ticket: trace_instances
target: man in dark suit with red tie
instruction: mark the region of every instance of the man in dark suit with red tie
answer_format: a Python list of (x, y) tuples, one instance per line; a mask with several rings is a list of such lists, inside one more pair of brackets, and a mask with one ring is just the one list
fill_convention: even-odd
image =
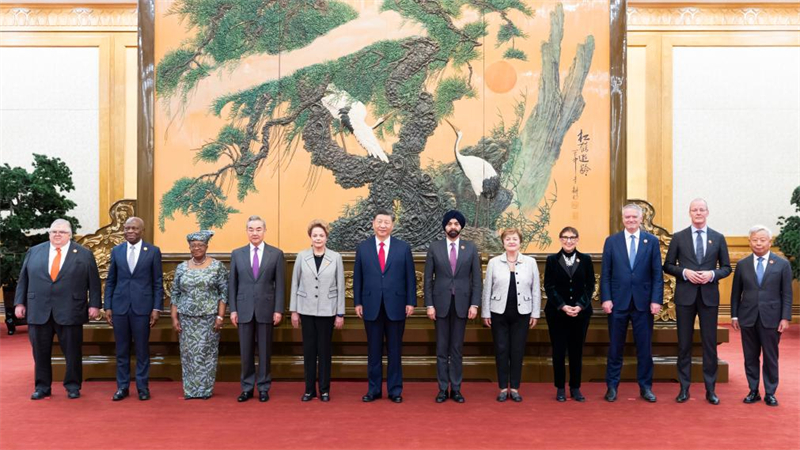
[(384, 339), (386, 343), (388, 360), (387, 375), (387, 388), (389, 399), (396, 403), (402, 403), (402, 368), (401, 364), (402, 342), (406, 317), (412, 314), (416, 305), (416, 278), (414, 264), (410, 246), (404, 241), (391, 237), (395, 217), (389, 210), (379, 209), (375, 214), (373, 222), (374, 236), (365, 240), (357, 247), (353, 276), (353, 287), (355, 311), (358, 316), (364, 320), (368, 346), (368, 371), (369, 389), (362, 399), (366, 403), (382, 397), (382, 363)]
[(771, 231), (763, 225), (756, 225), (749, 231), (749, 243), (753, 253), (738, 262), (734, 275), (731, 297), (731, 323), (734, 330), (741, 331), (745, 370), (750, 391), (742, 402), (751, 404), (762, 400), (759, 393), (760, 373), (760, 356), (763, 355), (763, 382), (765, 394), (764, 401), (769, 406), (779, 406), (775, 394), (779, 382), (778, 351), (781, 335), (789, 328), (792, 308), (792, 274), (789, 262), (770, 252), (772, 237)]

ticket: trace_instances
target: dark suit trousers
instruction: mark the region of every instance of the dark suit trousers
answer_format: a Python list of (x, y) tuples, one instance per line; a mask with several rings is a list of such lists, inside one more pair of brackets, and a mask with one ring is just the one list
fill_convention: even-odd
[(583, 313), (574, 318), (568, 316), (562, 311), (556, 311), (555, 313), (547, 314), (546, 318), (552, 347), (552, 360), (554, 375), (554, 384), (556, 388), (564, 388), (566, 376), (565, 361), (566, 354), (569, 353), (569, 361), (570, 377), (569, 384), (570, 388), (580, 388), (582, 373), (582, 356), (585, 339), (591, 317), (590, 313)]
[(116, 376), (118, 388), (123, 389), (128, 389), (130, 384), (130, 348), (132, 339), (134, 344), (136, 357), (136, 371), (135, 375), (137, 390), (148, 389), (150, 364), (149, 345), (150, 328), (149, 323), (150, 317), (137, 315), (130, 312), (122, 315), (113, 314), (113, 328), (116, 344), (117, 371)]
[(318, 372), (319, 388), (320, 393), (326, 393), (330, 391), (331, 370), (332, 362), (332, 339), (335, 317), (323, 317), (307, 315), (300, 315), (303, 344), (305, 387), (305, 393), (315, 393), (317, 381), (317, 368)]
[(621, 371), (623, 364), (623, 352), (627, 334), (628, 322), (632, 323), (634, 341), (636, 346), (637, 362), (637, 380), (640, 388), (647, 389), (652, 388), (652, 383), (654, 364), (653, 364), (651, 348), (653, 324), (654, 319), (650, 311), (638, 311), (631, 300), (629, 309), (622, 311), (614, 308), (608, 317), (609, 333), (609, 348), (607, 360), (606, 382), (608, 386), (616, 388), (620, 381)]
[[(253, 391), (256, 386), (259, 392), (269, 391), (271, 384), (271, 349), (273, 329), (273, 322), (265, 323), (256, 322), (255, 318), (248, 323), (239, 323), (238, 332), (240, 341), (241, 363), (241, 386), (243, 392)], [(255, 347), (257, 343), (259, 359), (257, 378), (255, 363)]]
[(45, 324), (39, 325), (29, 324), (28, 331), (30, 341), (32, 345), (35, 368), (35, 389), (50, 393), (52, 381), (52, 367), (51, 363), (53, 339), (57, 334), (62, 353), (65, 355), (66, 369), (63, 385), (68, 390), (80, 390), (82, 382), (82, 344), (83, 340), (82, 325), (58, 325), (51, 316)]
[(447, 390), (449, 385), (453, 391), (460, 391), (463, 375), (462, 363), (464, 338), (467, 319), (458, 317), (455, 308), (455, 299), (451, 298), (451, 306), (446, 317), (437, 317), (434, 322), (437, 339), (436, 345), (437, 361), (437, 377), (440, 390)]
[(507, 306), (504, 314), (491, 313), (491, 328), (495, 349), (498, 383), (500, 389), (512, 388), (517, 390), (520, 386), (523, 358), (528, 333), (530, 314), (523, 315), (518, 312), (516, 302), (507, 300)]
[(718, 320), (718, 306), (708, 306), (703, 303), (702, 295), (699, 289), (693, 305), (676, 305), (678, 340), (678, 359), (677, 363), (678, 377), (683, 388), (689, 388), (691, 381), (692, 351), (695, 317), (699, 316), (700, 329), (703, 352), (703, 375), (706, 391), (714, 393), (718, 367), (716, 332)]
[(368, 346), (368, 393), (378, 396), (382, 394), (382, 365), (384, 338), (386, 343), (388, 365), (387, 370), (387, 391), (390, 396), (399, 396), (402, 392), (402, 364), (401, 360), (402, 350), (402, 341), (405, 325), (405, 320), (395, 321), (390, 320), (386, 313), (382, 302), (376, 321), (364, 320)]
[(759, 367), (760, 357), (763, 351), (763, 366), (764, 390), (767, 395), (774, 395), (778, 386), (779, 376), (778, 360), (779, 356), (779, 345), (781, 334), (777, 332), (777, 328), (764, 328), (758, 316), (753, 327), (741, 327), (742, 341), (746, 377), (748, 381), (749, 389), (755, 391), (759, 389), (760, 373)]

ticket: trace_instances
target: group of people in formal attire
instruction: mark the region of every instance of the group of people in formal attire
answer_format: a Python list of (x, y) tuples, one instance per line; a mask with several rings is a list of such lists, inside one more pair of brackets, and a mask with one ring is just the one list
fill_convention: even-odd
[[(69, 398), (79, 398), (82, 384), (82, 325), (105, 311), (105, 319), (113, 327), (116, 344), (117, 388), (111, 399), (119, 402), (130, 395), (130, 347), (136, 355), (135, 384), (139, 400), (149, 400), (149, 334), (161, 315), (164, 293), (160, 248), (142, 240), (145, 222), (134, 216), (124, 223), (125, 242), (113, 248), (103, 303), (97, 265), (92, 252), (73, 241), (71, 223), (60, 218), (50, 226), (49, 241), (28, 249), (20, 275), (15, 300), (15, 316), (27, 319), (35, 366), (33, 401), (51, 396), (53, 336), (57, 335), (66, 361), (64, 384)], [(616, 401), (629, 321), (636, 347), (638, 385), (642, 399), (655, 403), (651, 346), (654, 320), (663, 306), (663, 272), (676, 277), (675, 306), (677, 313), (679, 404), (690, 399), (692, 339), (698, 316), (703, 353), (702, 367), (706, 401), (719, 405), (715, 389), (717, 374), (716, 338), (719, 303), (719, 281), (732, 273), (725, 236), (707, 227), (708, 204), (697, 198), (688, 207), (692, 225), (673, 236), (662, 267), (659, 238), (641, 229), (643, 210), (634, 203), (622, 208), (624, 230), (608, 237), (604, 243), (599, 298), (608, 321), (609, 342), (605, 401)], [(208, 400), (213, 394), (219, 352), (220, 332), (228, 309), (231, 323), (238, 331), (241, 360), (241, 392), (237, 401), (268, 401), (272, 382), (270, 364), (273, 329), (284, 319), (286, 262), (283, 251), (264, 242), (265, 220), (253, 215), (245, 222), (249, 244), (231, 252), (230, 268), (207, 254), (213, 231), (197, 231), (186, 236), (191, 257), (177, 266), (169, 298), (172, 325), (179, 335), (184, 398)], [(500, 236), (504, 252), (490, 259), (484, 276), (477, 245), (461, 237), (467, 221), (461, 212), (452, 210), (441, 219), (445, 238), (430, 243), (424, 270), (424, 306), (436, 329), (437, 402), (466, 402), (462, 389), (464, 340), (468, 321), (480, 317), (492, 333), (499, 391), (496, 400), (521, 402), (520, 386), (528, 331), (537, 325), (542, 310), (539, 268), (535, 259), (522, 253), (523, 236), (519, 229), (504, 229)], [(395, 219), (392, 211), (380, 209), (373, 216), (374, 235), (357, 246), (353, 274), (354, 313), (363, 321), (367, 339), (367, 392), (361, 399), (369, 403), (383, 397), (383, 355), (387, 354), (386, 394), (390, 402), (403, 402), (402, 349), (405, 323), (417, 304), (416, 272), (410, 245), (392, 235)], [(777, 407), (778, 349), (781, 334), (790, 326), (792, 299), (790, 263), (770, 252), (772, 236), (768, 227), (754, 226), (748, 235), (752, 254), (741, 260), (734, 275), (731, 303), (732, 329), (741, 332), (749, 392), (743, 402), (759, 402), (762, 383), (765, 403)], [(329, 229), (325, 221), (313, 220), (307, 228), (311, 246), (297, 254), (291, 278), (289, 305), (292, 327), (302, 329), (305, 387), (301, 400), (330, 401), (333, 332), (345, 324), (345, 282), (342, 255), (326, 247)], [(552, 347), (552, 363), (557, 402), (567, 401), (566, 383), (569, 378), (569, 397), (578, 402), (587, 400), (580, 391), (583, 348), (593, 311), (595, 273), (591, 256), (578, 251), (579, 231), (568, 225), (558, 233), (562, 249), (546, 258), (544, 278), (545, 314)]]

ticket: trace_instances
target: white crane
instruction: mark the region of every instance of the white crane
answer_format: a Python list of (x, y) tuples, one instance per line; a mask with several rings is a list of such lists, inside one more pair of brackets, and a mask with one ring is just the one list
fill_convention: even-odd
[(459, 166), (466, 177), (467, 177), (476, 196), (476, 205), (475, 220), (476, 226), (478, 221), (478, 213), (481, 197), (492, 199), (496, 196), (500, 186), (500, 182), (498, 174), (491, 164), (479, 157), (468, 155), (462, 155), (459, 150), (459, 146), (463, 136), (461, 131), (454, 126), (449, 120), (444, 119), (453, 129), (457, 137), (454, 147), (455, 156)]
[(337, 117), (341, 120), (343, 126), (351, 132), (355, 137), (360, 146), (366, 150), (369, 156), (379, 159), (384, 162), (388, 162), (388, 158), (380, 143), (372, 130), (385, 122), (386, 118), (379, 118), (376, 123), (372, 126), (367, 125), (366, 121), (367, 115), (367, 109), (365, 105), (334, 85), (329, 83), (326, 91), (326, 95), (321, 100), (324, 107), (330, 112), (332, 116)]

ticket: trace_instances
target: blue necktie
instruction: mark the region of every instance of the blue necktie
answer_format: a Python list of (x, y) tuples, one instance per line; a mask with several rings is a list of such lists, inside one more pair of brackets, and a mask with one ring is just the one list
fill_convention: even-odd
[(702, 230), (697, 230), (696, 247), (695, 252), (696, 250), (696, 256), (698, 264), (702, 264), (704, 257), (704, 250), (702, 234)]
[(630, 266), (632, 270), (633, 269), (635, 260), (636, 258), (636, 246), (635, 239), (636, 239), (635, 235), (632, 235), (631, 238), (629, 253)]
[(759, 256), (756, 272), (758, 285), (761, 286), (764, 274), (764, 267), (763, 262), (764, 258)]

